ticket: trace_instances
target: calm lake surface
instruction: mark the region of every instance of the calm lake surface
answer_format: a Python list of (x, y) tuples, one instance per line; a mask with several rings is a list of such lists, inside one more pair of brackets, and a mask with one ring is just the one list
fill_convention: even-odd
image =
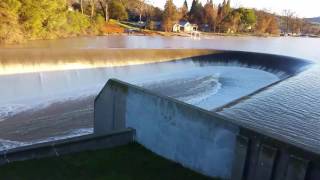
[(4, 48), (60, 48), (64, 49), (68, 48), (89, 49), (118, 48), (122, 48), (137, 49), (135, 48), (160, 49), (166, 48), (173, 49), (189, 48), (202, 49), (234, 50), (247, 51), (260, 52), (292, 56), (309, 59), (315, 61), (320, 60), (320, 38), (310, 38), (288, 37), (270, 37), (266, 38), (260, 37), (224, 37), (220, 36), (204, 37), (198, 39), (194, 39), (186, 37), (174, 37), (152, 36), (108, 36), (104, 37), (89, 37), (55, 40), (37, 41), (33, 41), (20, 45), (1, 46)]
[[(258, 129), (267, 134), (284, 140), (315, 152), (320, 153), (320, 39), (314, 38), (268, 37), (270, 38), (248, 37), (203, 37), (200, 39), (194, 39), (183, 37), (140, 36), (109, 36), (107, 37), (91, 37), (46, 41), (34, 41), (21, 45), (2, 46), (2, 48), (37, 48), (66, 49), (70, 48), (83, 49), (129, 48), (130, 49), (142, 48), (151, 49), (161, 49), (165, 48), (174, 49), (188, 48), (203, 49), (236, 50), (277, 54), (302, 58), (313, 62), (314, 64), (307, 70), (259, 93), (248, 99), (241, 101), (237, 104), (227, 108), (221, 109), (218, 113), (227, 117), (239, 120), (246, 125)], [(204, 84), (201, 90), (195, 88), (193, 92), (201, 92), (208, 87), (217, 87), (215, 76), (209, 76), (205, 74), (197, 79), (186, 79), (190, 74), (185, 74), (181, 79), (185, 82), (193, 84)], [(161, 83), (147, 84), (146, 87), (151, 87), (165, 91), (176, 86), (174, 79), (170, 79), (165, 82), (169, 86), (163, 90)], [(171, 95), (183, 99), (184, 101), (184, 97), (192, 97), (192, 94), (185, 91)], [(181, 84), (188, 89), (193, 86), (189, 84)], [(198, 73), (202, 75), (203, 72), (200, 69)], [(241, 72), (236, 76), (241, 77)], [(209, 69), (204, 69), (207, 73)]]

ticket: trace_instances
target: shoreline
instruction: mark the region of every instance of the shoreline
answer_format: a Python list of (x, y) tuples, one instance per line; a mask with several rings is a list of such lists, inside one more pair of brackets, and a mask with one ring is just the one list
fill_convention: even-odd
[[(22, 42), (18, 43), (4, 43), (0, 44), (0, 49), (3, 48), (8, 48), (5, 46), (11, 46), (27, 44), (31, 42), (42, 41), (51, 41), (68, 39), (85, 38), (97, 38), (101, 37), (118, 36), (148, 36), (153, 37), (151, 36), (172, 37), (194, 37), (187, 33), (176, 33), (172, 32), (154, 31), (148, 30), (146, 31), (142, 30), (141, 32), (135, 31), (136, 32), (126, 33), (112, 33), (101, 35), (88, 35), (72, 36), (68, 36), (59, 38), (51, 39), (36, 39), (26, 40)], [(234, 34), (226, 33), (202, 32), (200, 32), (200, 38), (203, 37), (207, 38), (216, 37), (233, 37), (237, 38), (247, 37), (268, 38), (274, 38), (278, 37), (287, 38), (312, 38), (316, 39), (320, 38), (320, 36), (287, 36), (273, 35), (261, 34), (239, 33), (232, 33)]]

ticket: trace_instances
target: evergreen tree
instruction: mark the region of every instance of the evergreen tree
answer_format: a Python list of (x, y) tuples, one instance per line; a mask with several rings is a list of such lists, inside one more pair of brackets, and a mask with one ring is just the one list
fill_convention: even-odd
[(188, 4), (186, 0), (185, 0), (183, 5), (181, 9), (181, 20), (187, 21), (188, 19)]
[(226, 1), (227, 0), (224, 0), (222, 4), (219, 4), (217, 19), (218, 27), (218, 32), (225, 31), (229, 28), (226, 27), (230, 25), (231, 14), (231, 5), (230, 7), (231, 2), (230, 0)]
[(231, 0), (228, 0), (225, 8), (227, 8), (225, 10), (226, 12), (224, 13), (229, 14), (231, 10)]
[(167, 0), (165, 6), (163, 14), (162, 22), (163, 30), (167, 32), (172, 31), (173, 25), (177, 20), (177, 9), (173, 2), (173, 0)]
[(193, 0), (191, 8), (189, 14), (189, 19), (191, 23), (200, 24), (202, 24), (203, 12), (203, 7), (201, 3), (200, 4), (199, 0)]
[(241, 22), (241, 13), (239, 11), (235, 10), (233, 11), (226, 16), (224, 20), (222, 25), (225, 32), (232, 33), (238, 32), (240, 30)]
[(217, 16), (217, 12), (216, 8), (215, 8), (212, 0), (208, 0), (204, 7), (203, 16), (203, 23), (209, 25), (210, 29), (213, 30), (215, 29)]
[(188, 9), (188, 5), (187, 0), (185, 0), (183, 6), (187, 9)]

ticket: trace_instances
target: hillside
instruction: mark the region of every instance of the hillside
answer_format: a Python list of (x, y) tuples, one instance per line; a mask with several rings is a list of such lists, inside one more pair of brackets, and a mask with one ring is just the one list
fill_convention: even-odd
[(315, 23), (320, 24), (320, 15), (319, 17), (309, 18), (306, 19), (311, 23)]

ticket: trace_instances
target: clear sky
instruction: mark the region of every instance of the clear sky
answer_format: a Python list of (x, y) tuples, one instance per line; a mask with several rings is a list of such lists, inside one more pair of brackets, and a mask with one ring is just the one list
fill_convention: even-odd
[[(283, 9), (288, 9), (294, 11), (300, 17), (315, 17), (320, 16), (320, 0), (231, 0), (231, 6), (234, 7), (247, 7), (259, 9), (265, 9), (271, 12), (274, 12), (278, 14), (282, 14)], [(167, 0), (149, 0), (149, 2), (161, 8), (163, 8), (166, 1)], [(182, 6), (184, 0), (173, 0), (173, 1), (178, 7)], [(224, 0), (213, 0), (215, 4), (221, 3)], [(187, 0), (190, 8), (191, 4), (192, 0)], [(204, 3), (207, 1), (205, 0), (199, 0)]]

